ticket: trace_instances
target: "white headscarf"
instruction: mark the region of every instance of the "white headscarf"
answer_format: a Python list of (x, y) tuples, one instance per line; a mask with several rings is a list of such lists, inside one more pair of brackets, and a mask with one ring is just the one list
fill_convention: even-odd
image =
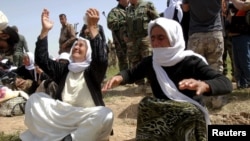
[(5, 29), (8, 25), (8, 19), (2, 11), (0, 11), (0, 32)]
[(61, 59), (70, 61), (69, 57), (70, 59), (70, 54), (68, 52), (64, 52), (60, 54), (58, 58), (58, 60), (62, 60)]
[(34, 54), (31, 52), (26, 52), (24, 55), (29, 57), (29, 64), (31, 65), (27, 66), (25, 64), (25, 68), (28, 70), (34, 70), (34, 73), (35, 81), (37, 81), (37, 78), (35, 66)]
[(164, 93), (169, 99), (182, 102), (188, 102), (193, 104), (197, 106), (204, 113), (207, 125), (211, 123), (209, 118), (208, 111), (196, 101), (183, 94), (179, 91), (178, 90), (175, 85), (161, 66), (173, 66), (184, 59), (186, 56), (190, 56), (194, 55), (200, 57), (203, 61), (207, 63), (204, 57), (189, 50), (184, 50), (185, 48), (185, 42), (183, 36), (182, 29), (179, 23), (173, 20), (164, 18), (159, 18), (149, 23), (148, 34), (151, 35), (151, 30), (153, 26), (158, 25), (164, 29), (168, 37), (171, 47), (169, 47), (153, 48), (153, 67), (156, 73), (157, 79)]
[(92, 60), (92, 51), (89, 40), (85, 39), (86, 38), (79, 37), (78, 40), (82, 40), (82, 41), (86, 42), (87, 51), (86, 54), (86, 60), (85, 60), (82, 62), (74, 62), (74, 60), (72, 58), (72, 51), (75, 46), (75, 45), (77, 42), (76, 40), (72, 47), (70, 53), (70, 64), (68, 65), (68, 69), (72, 72), (77, 73), (85, 70), (90, 64)]
[(183, 17), (183, 13), (182, 9), (180, 5), (182, 4), (182, 0), (168, 0), (167, 3), (167, 7), (164, 12), (164, 17), (169, 19), (173, 19), (175, 10), (175, 8), (178, 12), (177, 13), (177, 16), (180, 23)]
[(29, 63), (30, 65), (29, 66), (25, 66), (26, 69), (29, 70), (35, 69), (35, 67), (34, 54), (31, 52), (26, 52), (25, 55), (26, 56), (30, 57), (29, 58)]

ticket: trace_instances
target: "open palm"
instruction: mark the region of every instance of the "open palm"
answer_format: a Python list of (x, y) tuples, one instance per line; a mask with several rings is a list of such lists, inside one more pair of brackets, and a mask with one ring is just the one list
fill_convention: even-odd
[(43, 30), (50, 30), (52, 28), (54, 23), (52, 23), (54, 22), (49, 19), (49, 11), (46, 9), (44, 9), (42, 13), (41, 19)]

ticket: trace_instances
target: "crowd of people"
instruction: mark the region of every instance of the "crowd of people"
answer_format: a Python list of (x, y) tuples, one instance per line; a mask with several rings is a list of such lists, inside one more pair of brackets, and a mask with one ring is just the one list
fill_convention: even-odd
[[(12, 71), (17, 74), (15, 84), (17, 89), (26, 92), (29, 96), (25, 108), (25, 123), (27, 130), (19, 135), (23, 141), (31, 141), (35, 140), (44, 141), (50, 140), (77, 141), (85, 140), (90, 141), (107, 141), (113, 133), (114, 114), (111, 109), (105, 106), (103, 95), (108, 90), (120, 85), (133, 84), (137, 86), (135, 93), (147, 93), (149, 87), (151, 95), (144, 98), (139, 102), (136, 135), (136, 141), (167, 140), (183, 140), (187, 139), (203, 141), (207, 140), (207, 128), (210, 123), (207, 109), (201, 98), (205, 96), (214, 97), (231, 93), (233, 89), (232, 81), (236, 81), (237, 89), (245, 89), (250, 87), (250, 51), (249, 47), (250, 33), (250, 16), (247, 12), (250, 8), (249, 2), (238, 0), (166, 0), (166, 10), (162, 12), (156, 10), (153, 2), (142, 0), (117, 0), (117, 5), (110, 9), (107, 18), (107, 27), (111, 30), (113, 43), (109, 39), (107, 43), (103, 26), (99, 23), (100, 15), (100, 9), (91, 8), (87, 9), (83, 18), (84, 23), (79, 35), (73, 26), (67, 20), (67, 16), (63, 13), (58, 16), (62, 26), (60, 31), (58, 52), (59, 58), (55, 59), (50, 57), (48, 41), (48, 36), (54, 25), (53, 21), (50, 17), (49, 9), (43, 9), (41, 13), (41, 22), (42, 28), (37, 39), (34, 53), (29, 51), (25, 37), (18, 32), (17, 26), (9, 26), (8, 18), (0, 10), (0, 50), (2, 59), (7, 58), (18, 68)], [(115, 51), (118, 62), (119, 72), (103, 84), (109, 64), (109, 54), (111, 50)], [(231, 60), (231, 69), (232, 80), (227, 77), (229, 72), (227, 66), (227, 53)], [(184, 123), (186, 128), (181, 127)], [(157, 124), (164, 121), (161, 125)]]

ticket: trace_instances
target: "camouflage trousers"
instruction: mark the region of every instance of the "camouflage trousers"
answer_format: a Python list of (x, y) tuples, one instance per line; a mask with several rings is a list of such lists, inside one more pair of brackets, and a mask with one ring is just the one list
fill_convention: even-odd
[[(152, 49), (150, 44), (149, 37), (147, 36), (145, 37), (143, 37), (134, 39), (130, 39), (128, 43), (127, 41), (127, 52), (129, 63), (129, 68), (133, 68), (134, 67), (145, 57), (152, 55)], [(139, 80), (141, 81), (137, 81), (136, 84), (141, 85), (142, 85), (146, 82), (143, 80)]]
[(18, 67), (22, 66), (23, 62), (23, 53), (21, 52), (15, 52), (13, 56), (13, 61), (14, 65)]
[(115, 43), (116, 57), (117, 55), (119, 69), (120, 71), (123, 70), (130, 68), (129, 67), (127, 52), (127, 47), (125, 41), (123, 44), (121, 41), (119, 45), (119, 43)]
[(115, 48), (109, 48), (108, 55), (108, 66), (111, 67), (111, 66), (114, 67), (117, 65), (117, 57)]
[(214, 69), (222, 73), (223, 71), (223, 60), (222, 58), (224, 50), (224, 41), (222, 31), (213, 31), (211, 32), (195, 33), (189, 36), (188, 45), (187, 44), (187, 49), (192, 50), (197, 53), (205, 57), (209, 65), (210, 66)]
[[(234, 68), (233, 57), (232, 52), (233, 54), (232, 49), (232, 45), (233, 47), (232, 42), (232, 41), (231, 37), (224, 37), (224, 46), (223, 61), (223, 74), (226, 75), (229, 73), (232, 75), (230, 76), (234, 76)], [(231, 70), (228, 70), (228, 65), (230, 64), (227, 64), (227, 59), (229, 55), (229, 57), (231, 62), (230, 66), (231, 64)]]
[(148, 96), (145, 96), (140, 102), (138, 106), (137, 126), (136, 131), (136, 141), (186, 141), (184, 140), (193, 141), (207, 141), (207, 128), (205, 119), (203, 113), (194, 105), (190, 103), (186, 102), (179, 102), (171, 100), (160, 99)]
[(151, 55), (152, 53), (151, 45), (150, 44), (149, 37), (147, 36), (145, 37), (133, 39), (128, 42), (127, 43), (127, 53), (130, 65), (128, 66), (131, 68), (138, 64), (143, 58)]

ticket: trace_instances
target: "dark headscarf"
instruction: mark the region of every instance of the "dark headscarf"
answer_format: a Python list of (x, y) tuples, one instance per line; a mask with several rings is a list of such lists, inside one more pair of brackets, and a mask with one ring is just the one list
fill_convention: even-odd
[(13, 54), (14, 52), (14, 45), (19, 41), (19, 37), (17, 32), (13, 29), (11, 27), (7, 26), (3, 31), (2, 29), (3, 34), (8, 34), (9, 36), (10, 37), (6, 39), (7, 42), (9, 46), (9, 49), (5, 52), (8, 54)]
[(3, 30), (3, 33), (5, 33), (9, 35), (10, 36), (7, 40), (7, 41), (10, 46), (14, 46), (14, 44), (15, 44), (19, 41), (19, 37), (17, 32), (12, 28), (8, 26), (8, 27)]

